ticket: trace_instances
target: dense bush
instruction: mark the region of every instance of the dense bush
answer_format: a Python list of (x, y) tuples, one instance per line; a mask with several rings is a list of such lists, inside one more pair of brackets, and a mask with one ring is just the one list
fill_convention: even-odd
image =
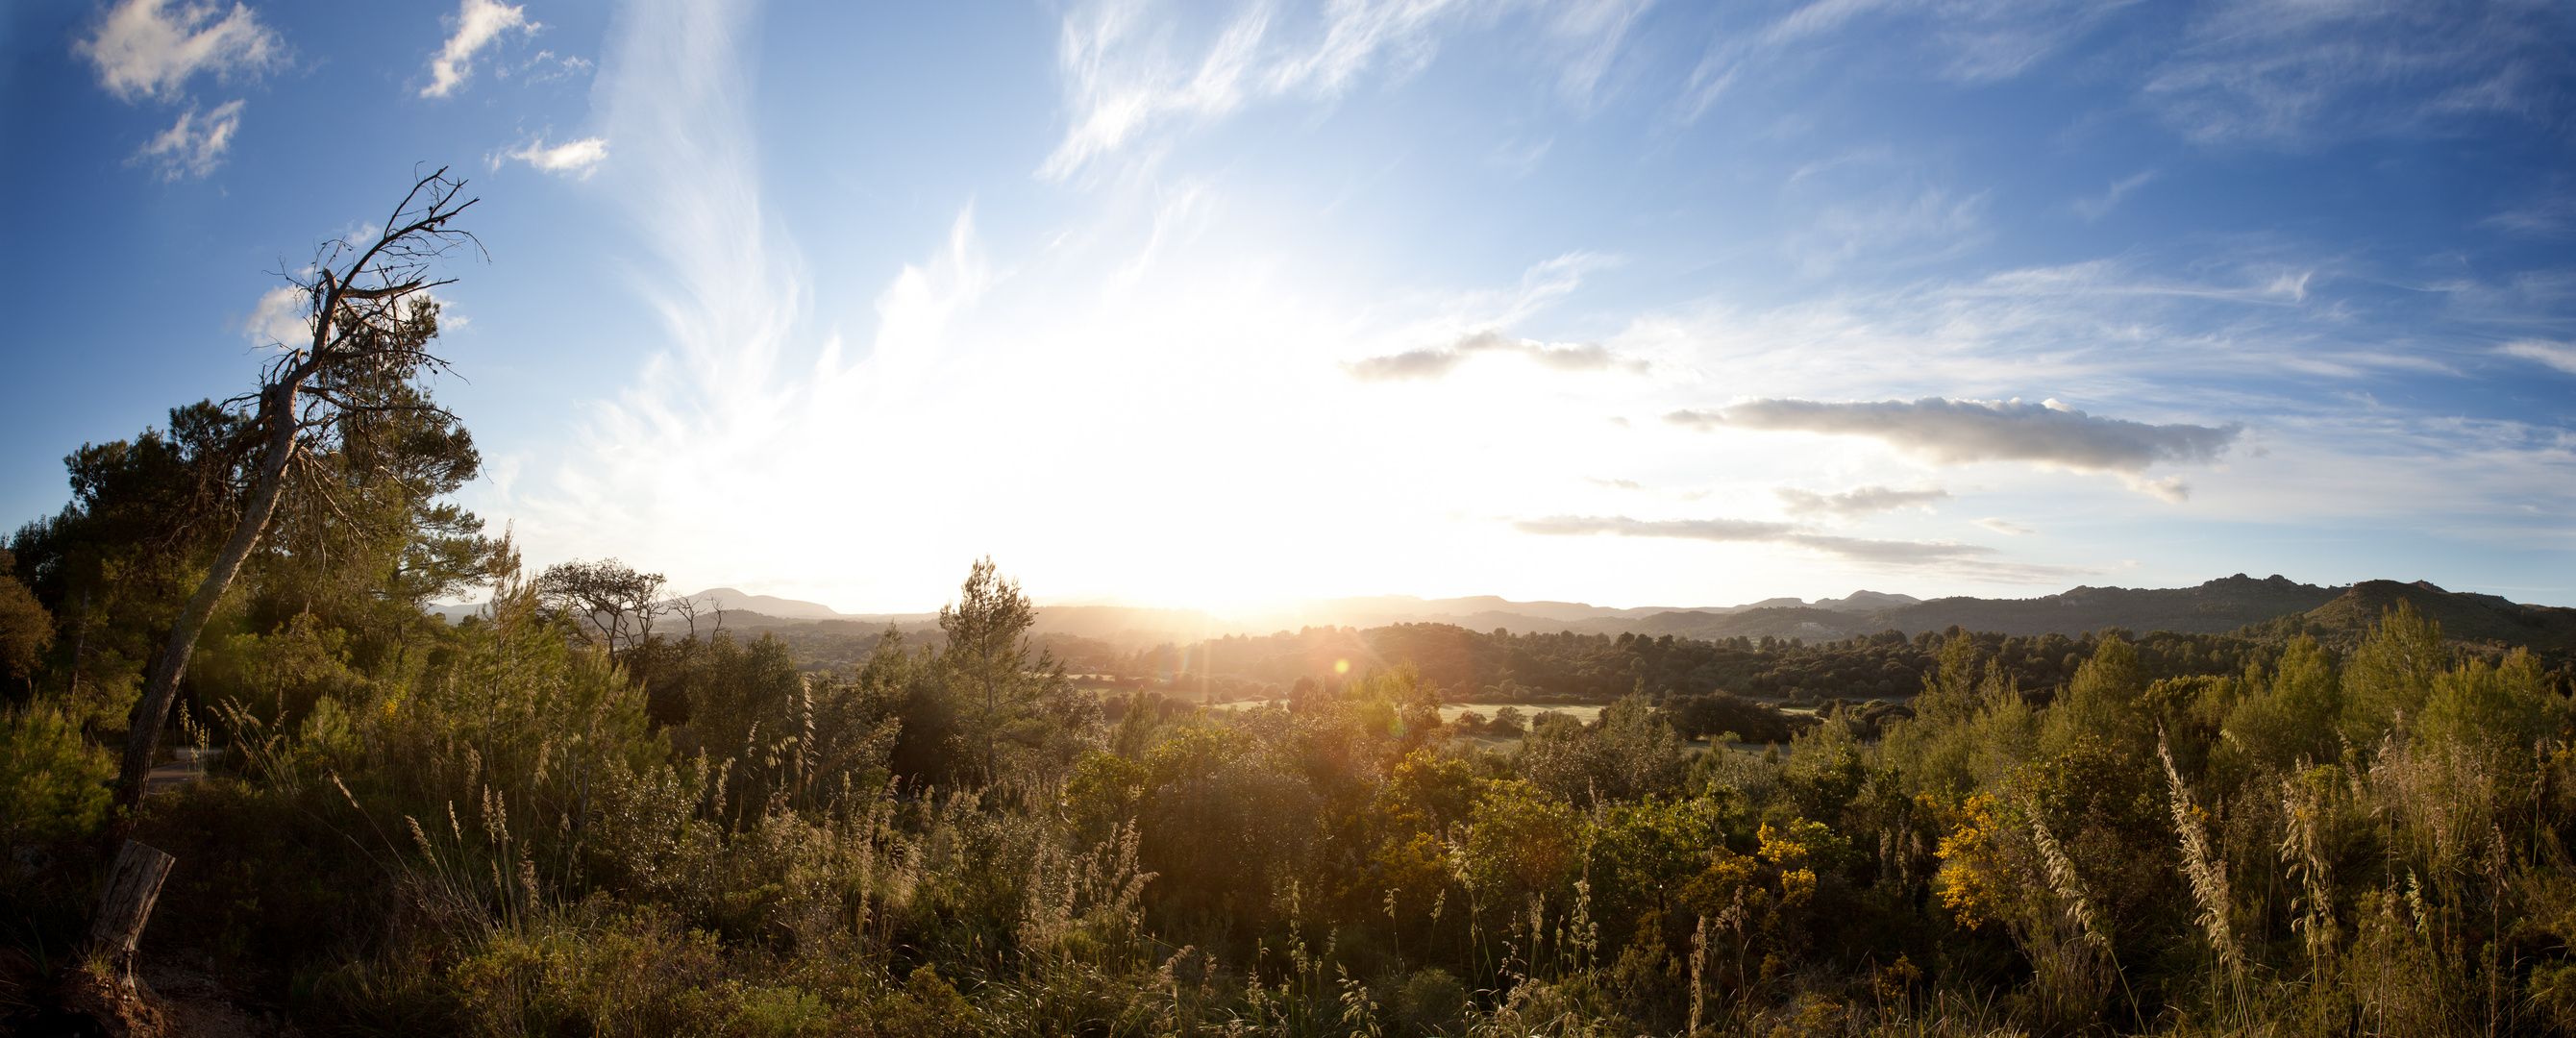
[[(307, 1032), (530, 1034), (1552, 1034), (2057, 1032), (2552, 1033), (2576, 1028), (2576, 883), (2561, 874), (2576, 809), (2576, 764), (2562, 679), (2525, 657), (2455, 659), (2430, 623), (2396, 612), (2347, 657), (2305, 641), (2232, 675), (2163, 676), (2120, 636), (2097, 637), (2048, 702), (2027, 697), (1989, 638), (1944, 639), (1905, 713), (1850, 703), (1800, 731), (1769, 730), (1779, 712), (1721, 694), (1618, 701), (1590, 724), (1543, 713), (1517, 747), (1489, 751), (1440, 720), (1440, 687), (1409, 666), (1309, 690), (1255, 710), (1217, 711), (1143, 693), (1101, 703), (1070, 689), (1004, 616), (974, 659), (885, 637), (865, 665), (839, 678), (798, 671), (781, 642), (685, 639), (650, 650), (687, 700), (686, 725), (657, 725), (635, 673), (513, 586), (490, 618), (447, 629), (400, 670), (357, 665), (319, 629), (234, 640), (206, 686), (267, 690), (215, 704), (234, 771), (113, 822), (103, 812), (106, 759), (62, 713), (21, 709), (0, 726), (1, 802), (13, 847), (64, 847), (45, 882), (22, 869), (8, 893), (41, 942), (66, 943), (103, 846), (128, 833), (180, 856), (146, 953), (196, 955), (271, 991)], [(1725, 732), (1780, 744), (1765, 753), (1693, 749), (1681, 736)], [(981, 567), (966, 599), (1008, 604), (1017, 593)]]

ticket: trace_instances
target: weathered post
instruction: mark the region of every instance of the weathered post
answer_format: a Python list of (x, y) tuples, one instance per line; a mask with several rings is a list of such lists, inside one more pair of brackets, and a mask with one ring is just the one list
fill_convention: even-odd
[(124, 843), (102, 895), (89, 937), (92, 948), (110, 955), (119, 986), (132, 988), (132, 964), (139, 940), (157, 899), (158, 893), (175, 863), (175, 857), (130, 839)]

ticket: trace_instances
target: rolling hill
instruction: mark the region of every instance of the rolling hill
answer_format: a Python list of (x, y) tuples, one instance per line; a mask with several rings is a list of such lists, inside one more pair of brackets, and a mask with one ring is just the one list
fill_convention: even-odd
[(2057, 633), (2072, 635), (2107, 627), (2199, 633), (2224, 633), (2281, 616), (2313, 610), (2337, 598), (2344, 589), (2296, 583), (2278, 575), (2259, 580), (2240, 574), (2187, 588), (2143, 589), (2080, 586), (2058, 594), (2026, 599), (1943, 598), (1877, 609), (1843, 611), (1803, 607), (1757, 608), (1721, 615), (1700, 612), (1656, 614), (1627, 627), (1636, 633), (1701, 638), (1773, 636), (1830, 639), (1894, 629), (1910, 634), (1956, 627), (2017, 635)]
[(2356, 583), (2332, 600), (2303, 613), (2249, 626), (2242, 633), (2255, 637), (2285, 637), (2308, 633), (2333, 644), (2353, 644), (2388, 611), (2404, 601), (2438, 624), (2447, 640), (2494, 646), (2522, 646), (2544, 655), (2576, 652), (2576, 609), (2516, 603), (2495, 595), (2449, 591), (2424, 580), (2409, 583), (2377, 580)]

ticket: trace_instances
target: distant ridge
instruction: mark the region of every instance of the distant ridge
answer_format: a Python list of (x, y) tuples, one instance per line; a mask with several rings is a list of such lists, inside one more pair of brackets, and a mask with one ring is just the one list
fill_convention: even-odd
[(2344, 645), (2355, 643), (2390, 610), (2403, 601), (2439, 625), (2446, 640), (2488, 645), (2527, 647), (2540, 654), (2576, 653), (2576, 609), (2516, 603), (2495, 595), (2449, 591), (2424, 580), (2405, 583), (2375, 579), (2354, 584), (2341, 595), (2305, 613), (2250, 626), (2241, 632), (2254, 637), (2293, 637), (2303, 633)]
[(768, 595), (755, 595), (729, 587), (710, 589), (679, 599), (694, 606), (701, 612), (711, 612), (719, 608), (726, 610), (741, 610), (775, 618), (817, 620), (854, 618), (854, 614), (843, 614), (823, 604)]
[[(1862, 590), (1838, 599), (1774, 598), (1739, 606), (1614, 608), (1558, 601), (1521, 602), (1490, 595), (1441, 599), (1389, 596), (1307, 600), (1241, 617), (1224, 617), (1202, 610), (1099, 604), (1040, 606), (1033, 634), (1093, 639), (1131, 648), (1321, 626), (1371, 628), (1403, 623), (1448, 624), (1473, 630), (1717, 638), (1770, 636), (1818, 641), (1897, 630), (1909, 635), (1952, 628), (2017, 635), (2080, 635), (2105, 628), (2276, 638), (2307, 634), (2349, 645), (2401, 599), (2441, 624), (2447, 638), (2469, 643), (2529, 647), (2542, 653), (2576, 653), (2576, 609), (2522, 604), (2493, 595), (2448, 591), (2428, 582), (2364, 581), (2345, 588), (2302, 584), (2278, 575), (2260, 579), (2238, 574), (2192, 587), (2163, 589), (2079, 586), (2057, 594), (2023, 599), (1953, 597), (1930, 600)], [(862, 634), (894, 626), (909, 633), (935, 629), (937, 613), (845, 614), (818, 603), (717, 588), (686, 597), (700, 608), (699, 630), (712, 631), (720, 603), (723, 628), (744, 632), (813, 628), (817, 633)], [(478, 605), (432, 605), (453, 623), (484, 608)], [(667, 618), (656, 630), (679, 630), (680, 621)]]
[[(1637, 628), (1655, 616), (1725, 616), (1755, 609), (1790, 607), (1838, 615), (1919, 604), (1913, 596), (1860, 590), (1838, 599), (1773, 598), (1745, 605), (1683, 608), (1660, 606), (1618, 608), (1559, 601), (1515, 601), (1495, 595), (1434, 599), (1395, 595), (1303, 600), (1238, 616), (1220, 616), (1204, 610), (1108, 604), (1099, 599), (1038, 607), (1038, 621), (1032, 633), (1069, 635), (1131, 645), (1190, 642), (1231, 635), (1257, 635), (1309, 626), (1372, 628), (1401, 623), (1445, 623), (1478, 630), (1620, 632)], [(936, 613), (847, 614), (818, 603), (748, 593), (735, 588), (715, 588), (685, 597), (700, 608), (702, 626), (720, 604), (727, 629), (760, 630), (806, 624), (856, 623), (879, 628), (889, 624), (909, 630), (935, 620)]]
[(1893, 629), (1912, 634), (1951, 627), (2016, 635), (2075, 634), (2116, 626), (2142, 633), (2155, 630), (2195, 633), (2224, 633), (2284, 615), (2307, 612), (2335, 599), (2344, 589), (2295, 583), (2277, 575), (2259, 581), (2241, 574), (2188, 588), (2146, 589), (2080, 586), (2056, 595), (2025, 599), (1942, 598), (1885, 608), (1861, 610), (1807, 607), (1756, 608), (1718, 616), (1702, 612), (1657, 614), (1632, 625), (1636, 633), (1702, 638), (1773, 636), (1826, 640)]

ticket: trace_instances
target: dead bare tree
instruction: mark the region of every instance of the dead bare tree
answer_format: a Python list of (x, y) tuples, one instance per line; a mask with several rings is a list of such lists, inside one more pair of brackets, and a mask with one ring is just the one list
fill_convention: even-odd
[(703, 602), (688, 596), (678, 596), (668, 603), (669, 610), (684, 620), (692, 640), (698, 639), (697, 619), (703, 614), (711, 614), (714, 622), (710, 635), (722, 630), (724, 608), (722, 598), (713, 594), (705, 594)]
[(464, 184), (443, 168), (416, 180), (371, 242), (330, 241), (319, 249), (309, 276), (288, 278), (306, 293), (311, 342), (279, 354), (264, 367), (258, 391), (226, 402), (228, 407), (255, 410), (251, 424), (257, 431), (255, 480), (228, 539), (174, 625), (149, 679), (128, 736), (117, 793), (123, 804), (138, 804), (175, 694), (204, 626), (269, 526), (292, 470), (311, 456), (329, 452), (332, 438), (353, 415), (438, 409), (418, 387), (418, 380), (448, 370), (447, 363), (427, 350), (436, 330), (436, 304), (426, 293), (453, 280), (431, 280), (431, 267), (464, 247), (480, 252), (480, 242), (450, 224), (477, 200), (460, 197)]
[(535, 584), (541, 602), (576, 622), (576, 628), (588, 642), (605, 645), (614, 655), (650, 640), (654, 623), (659, 616), (677, 611), (674, 603), (664, 601), (661, 596), (666, 579), (661, 573), (643, 573), (613, 558), (591, 563), (577, 561), (555, 564), (541, 573)]

